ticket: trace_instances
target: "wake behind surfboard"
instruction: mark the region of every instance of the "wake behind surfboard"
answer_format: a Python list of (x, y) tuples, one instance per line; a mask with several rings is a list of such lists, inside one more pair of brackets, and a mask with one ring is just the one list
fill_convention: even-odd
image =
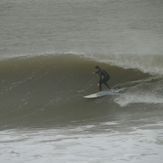
[(84, 98), (90, 99), (103, 97), (105, 96), (109, 96), (112, 95), (110, 96), (114, 95), (118, 95), (119, 93), (119, 91), (113, 90), (110, 90), (106, 91), (102, 91), (88, 95), (84, 96)]

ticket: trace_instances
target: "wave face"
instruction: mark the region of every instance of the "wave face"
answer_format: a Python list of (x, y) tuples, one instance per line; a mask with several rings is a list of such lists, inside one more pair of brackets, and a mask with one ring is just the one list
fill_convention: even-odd
[[(132, 108), (140, 106), (136, 104), (141, 104), (141, 107), (150, 108), (151, 104), (158, 108), (162, 107), (163, 101), (162, 90), (163, 78), (159, 76), (151, 76), (135, 69), (124, 69), (80, 56), (70, 55), (62, 55), (54, 56), (50, 55), (48, 56), (26, 57), (22, 57), (0, 61), (0, 77), (1, 75), (0, 84), (0, 101), (1, 99), (0, 108), (0, 122), (1, 128), (15, 126), (19, 127), (24, 126), (33, 126), (59, 124), (71, 122), (97, 119), (104, 116), (106, 112), (115, 111), (115, 108), (119, 109), (131, 107)], [(117, 89), (123, 89), (123, 91), (117, 96), (108, 97), (92, 101), (88, 101), (83, 98), (83, 96), (97, 91), (97, 85), (98, 77), (93, 74), (95, 65), (99, 65), (107, 70), (111, 74), (110, 87)], [(100, 108), (104, 108), (101, 111)]]

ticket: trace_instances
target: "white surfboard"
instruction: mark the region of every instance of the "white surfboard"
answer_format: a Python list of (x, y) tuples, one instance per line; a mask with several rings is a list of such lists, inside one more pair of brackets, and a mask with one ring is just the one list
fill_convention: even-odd
[(84, 96), (84, 98), (93, 99), (93, 98), (97, 98), (105, 96), (113, 95), (117, 95), (120, 93), (118, 92), (113, 90), (110, 90), (106, 91), (102, 91), (92, 94)]

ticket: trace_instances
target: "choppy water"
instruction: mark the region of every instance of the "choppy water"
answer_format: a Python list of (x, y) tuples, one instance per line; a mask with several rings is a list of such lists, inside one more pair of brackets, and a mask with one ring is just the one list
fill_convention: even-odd
[[(163, 149), (162, 142), (163, 132), (162, 128), (163, 116), (163, 51), (162, 47), (163, 39), (163, 4), (161, 0), (79, 0), (49, 0), (45, 1), (41, 0), (1, 0), (0, 5), (0, 131), (0, 161), (6, 163), (11, 162), (15, 163), (22, 162), (94, 162), (114, 162), (119, 163), (130, 162), (134, 163), (155, 162), (161, 163)], [(97, 85), (98, 78), (93, 74), (95, 65), (99, 65), (104, 68), (110, 73), (111, 79), (109, 84), (113, 89), (121, 90), (118, 95), (106, 97), (95, 100), (85, 100), (83, 96), (97, 91)]]

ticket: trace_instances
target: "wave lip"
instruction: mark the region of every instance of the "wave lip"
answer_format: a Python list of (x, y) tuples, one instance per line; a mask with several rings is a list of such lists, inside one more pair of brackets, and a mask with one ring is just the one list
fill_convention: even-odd
[(152, 75), (163, 75), (163, 64), (162, 66), (163, 60), (163, 55), (151, 55), (145, 54), (147, 55), (134, 54), (136, 55), (128, 54), (108, 54), (110, 55), (98, 56), (98, 55), (94, 57), (101, 61), (113, 65), (127, 69), (133, 68), (131, 69), (137, 69), (143, 72), (144, 73), (148, 73)]

